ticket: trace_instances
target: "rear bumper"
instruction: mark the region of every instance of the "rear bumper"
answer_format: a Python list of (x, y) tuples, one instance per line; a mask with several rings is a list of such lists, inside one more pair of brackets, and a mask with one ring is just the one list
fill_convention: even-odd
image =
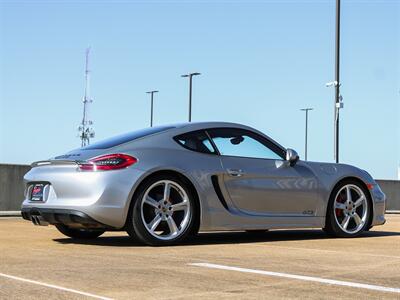
[(77, 210), (61, 209), (39, 208), (34, 207), (30, 208), (21, 208), (21, 214), (23, 219), (31, 221), (36, 225), (45, 225), (50, 224), (54, 225), (59, 224), (63, 224), (71, 227), (92, 228), (112, 229), (111, 227), (104, 224), (100, 222), (95, 220), (86, 214)]
[[(119, 170), (103, 172), (82, 172), (77, 170), (74, 165), (51, 166), (42, 166), (33, 168), (26, 174), (24, 178), (26, 185), (25, 199), (22, 204), (22, 210), (28, 214), (39, 215), (43, 215), (43, 219), (48, 219), (50, 224), (57, 222), (65, 224), (81, 224), (87, 226), (93, 223), (89, 220), (94, 220), (98, 223), (103, 224), (109, 228), (122, 229), (125, 225), (133, 193), (145, 172), (135, 168), (128, 168)], [(48, 193), (44, 193), (43, 201), (34, 201), (30, 200), (30, 188), (34, 183), (43, 182), (49, 185)]]

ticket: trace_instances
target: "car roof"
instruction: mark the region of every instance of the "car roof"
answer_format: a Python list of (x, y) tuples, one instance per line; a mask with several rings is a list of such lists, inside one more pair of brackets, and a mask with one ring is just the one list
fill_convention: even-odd
[(176, 124), (170, 125), (179, 128), (184, 128), (188, 130), (195, 129), (207, 128), (216, 127), (228, 127), (243, 128), (254, 129), (247, 126), (237, 123), (230, 122), (212, 121), (208, 121), (206, 122), (189, 122)]

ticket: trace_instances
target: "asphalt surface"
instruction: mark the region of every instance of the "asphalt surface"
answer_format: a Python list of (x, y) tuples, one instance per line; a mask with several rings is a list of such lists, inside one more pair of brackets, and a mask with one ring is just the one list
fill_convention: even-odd
[[(273, 231), (257, 235), (245, 233), (212, 233), (202, 234), (183, 245), (171, 247), (152, 247), (144, 246), (132, 240), (123, 232), (110, 232), (95, 240), (74, 241), (61, 235), (53, 226), (38, 227), (18, 218), (0, 218), (0, 299), (96, 299), (205, 299), (215, 298), (222, 299), (337, 299), (351, 298), (400, 299), (400, 215), (387, 215), (387, 224), (374, 228), (359, 238), (349, 239), (330, 239), (320, 230), (297, 230)], [(226, 269), (217, 269), (192, 263), (216, 264)], [(320, 282), (325, 279), (337, 280), (339, 284)], [(228, 268), (232, 267), (245, 268), (248, 272)], [(309, 276), (304, 278), (293, 278), (293, 275)], [(367, 284), (361, 287), (354, 287), (356, 283)], [(351, 286), (340, 285), (343, 281)]]

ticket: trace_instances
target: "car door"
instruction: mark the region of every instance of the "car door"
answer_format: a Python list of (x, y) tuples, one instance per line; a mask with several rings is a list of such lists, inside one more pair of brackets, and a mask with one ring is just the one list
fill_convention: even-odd
[(222, 165), (224, 169), (223, 181), (229, 198), (234, 206), (239, 210), (245, 213), (257, 215), (286, 216), (300, 216), (315, 215), (318, 200), (317, 191), (318, 193), (317, 179), (305, 163), (299, 162), (292, 167), (284, 160), (286, 151), (270, 140), (252, 131), (238, 128), (215, 128), (207, 131), (219, 152)]

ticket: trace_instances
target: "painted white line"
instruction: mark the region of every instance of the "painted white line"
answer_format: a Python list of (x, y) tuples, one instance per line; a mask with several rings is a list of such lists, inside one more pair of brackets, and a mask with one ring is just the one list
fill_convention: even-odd
[(327, 284), (331, 285), (335, 285), (351, 287), (385, 292), (400, 293), (400, 288), (394, 288), (374, 285), (352, 282), (335, 280), (316, 277), (307, 276), (275, 272), (267, 271), (252, 269), (222, 265), (217, 264), (205, 263), (190, 263), (189, 265), (193, 266), (225, 270), (256, 274), (277, 277), (307, 281)]
[[(289, 246), (269, 245), (268, 243), (267, 247), (272, 247), (285, 249), (292, 250), (312, 251), (319, 252), (323, 252), (337, 254), (345, 254), (348, 252), (334, 250), (320, 249), (313, 248), (293, 247)], [(358, 256), (360, 257), (365, 256), (376, 257), (385, 258), (396, 259), (400, 259), (400, 256), (383, 255), (366, 253), (359, 253)], [(260, 246), (265, 247), (265, 245), (256, 245), (262, 247)]]
[(34, 284), (64, 291), (81, 295), (98, 299), (107, 300), (112, 300), (112, 298), (109, 298), (88, 293), (76, 290), (63, 287), (32, 280), (19, 277), (6, 274), (2, 273), (0, 273), (0, 277), (2, 277), (16, 280), (32, 284)]

